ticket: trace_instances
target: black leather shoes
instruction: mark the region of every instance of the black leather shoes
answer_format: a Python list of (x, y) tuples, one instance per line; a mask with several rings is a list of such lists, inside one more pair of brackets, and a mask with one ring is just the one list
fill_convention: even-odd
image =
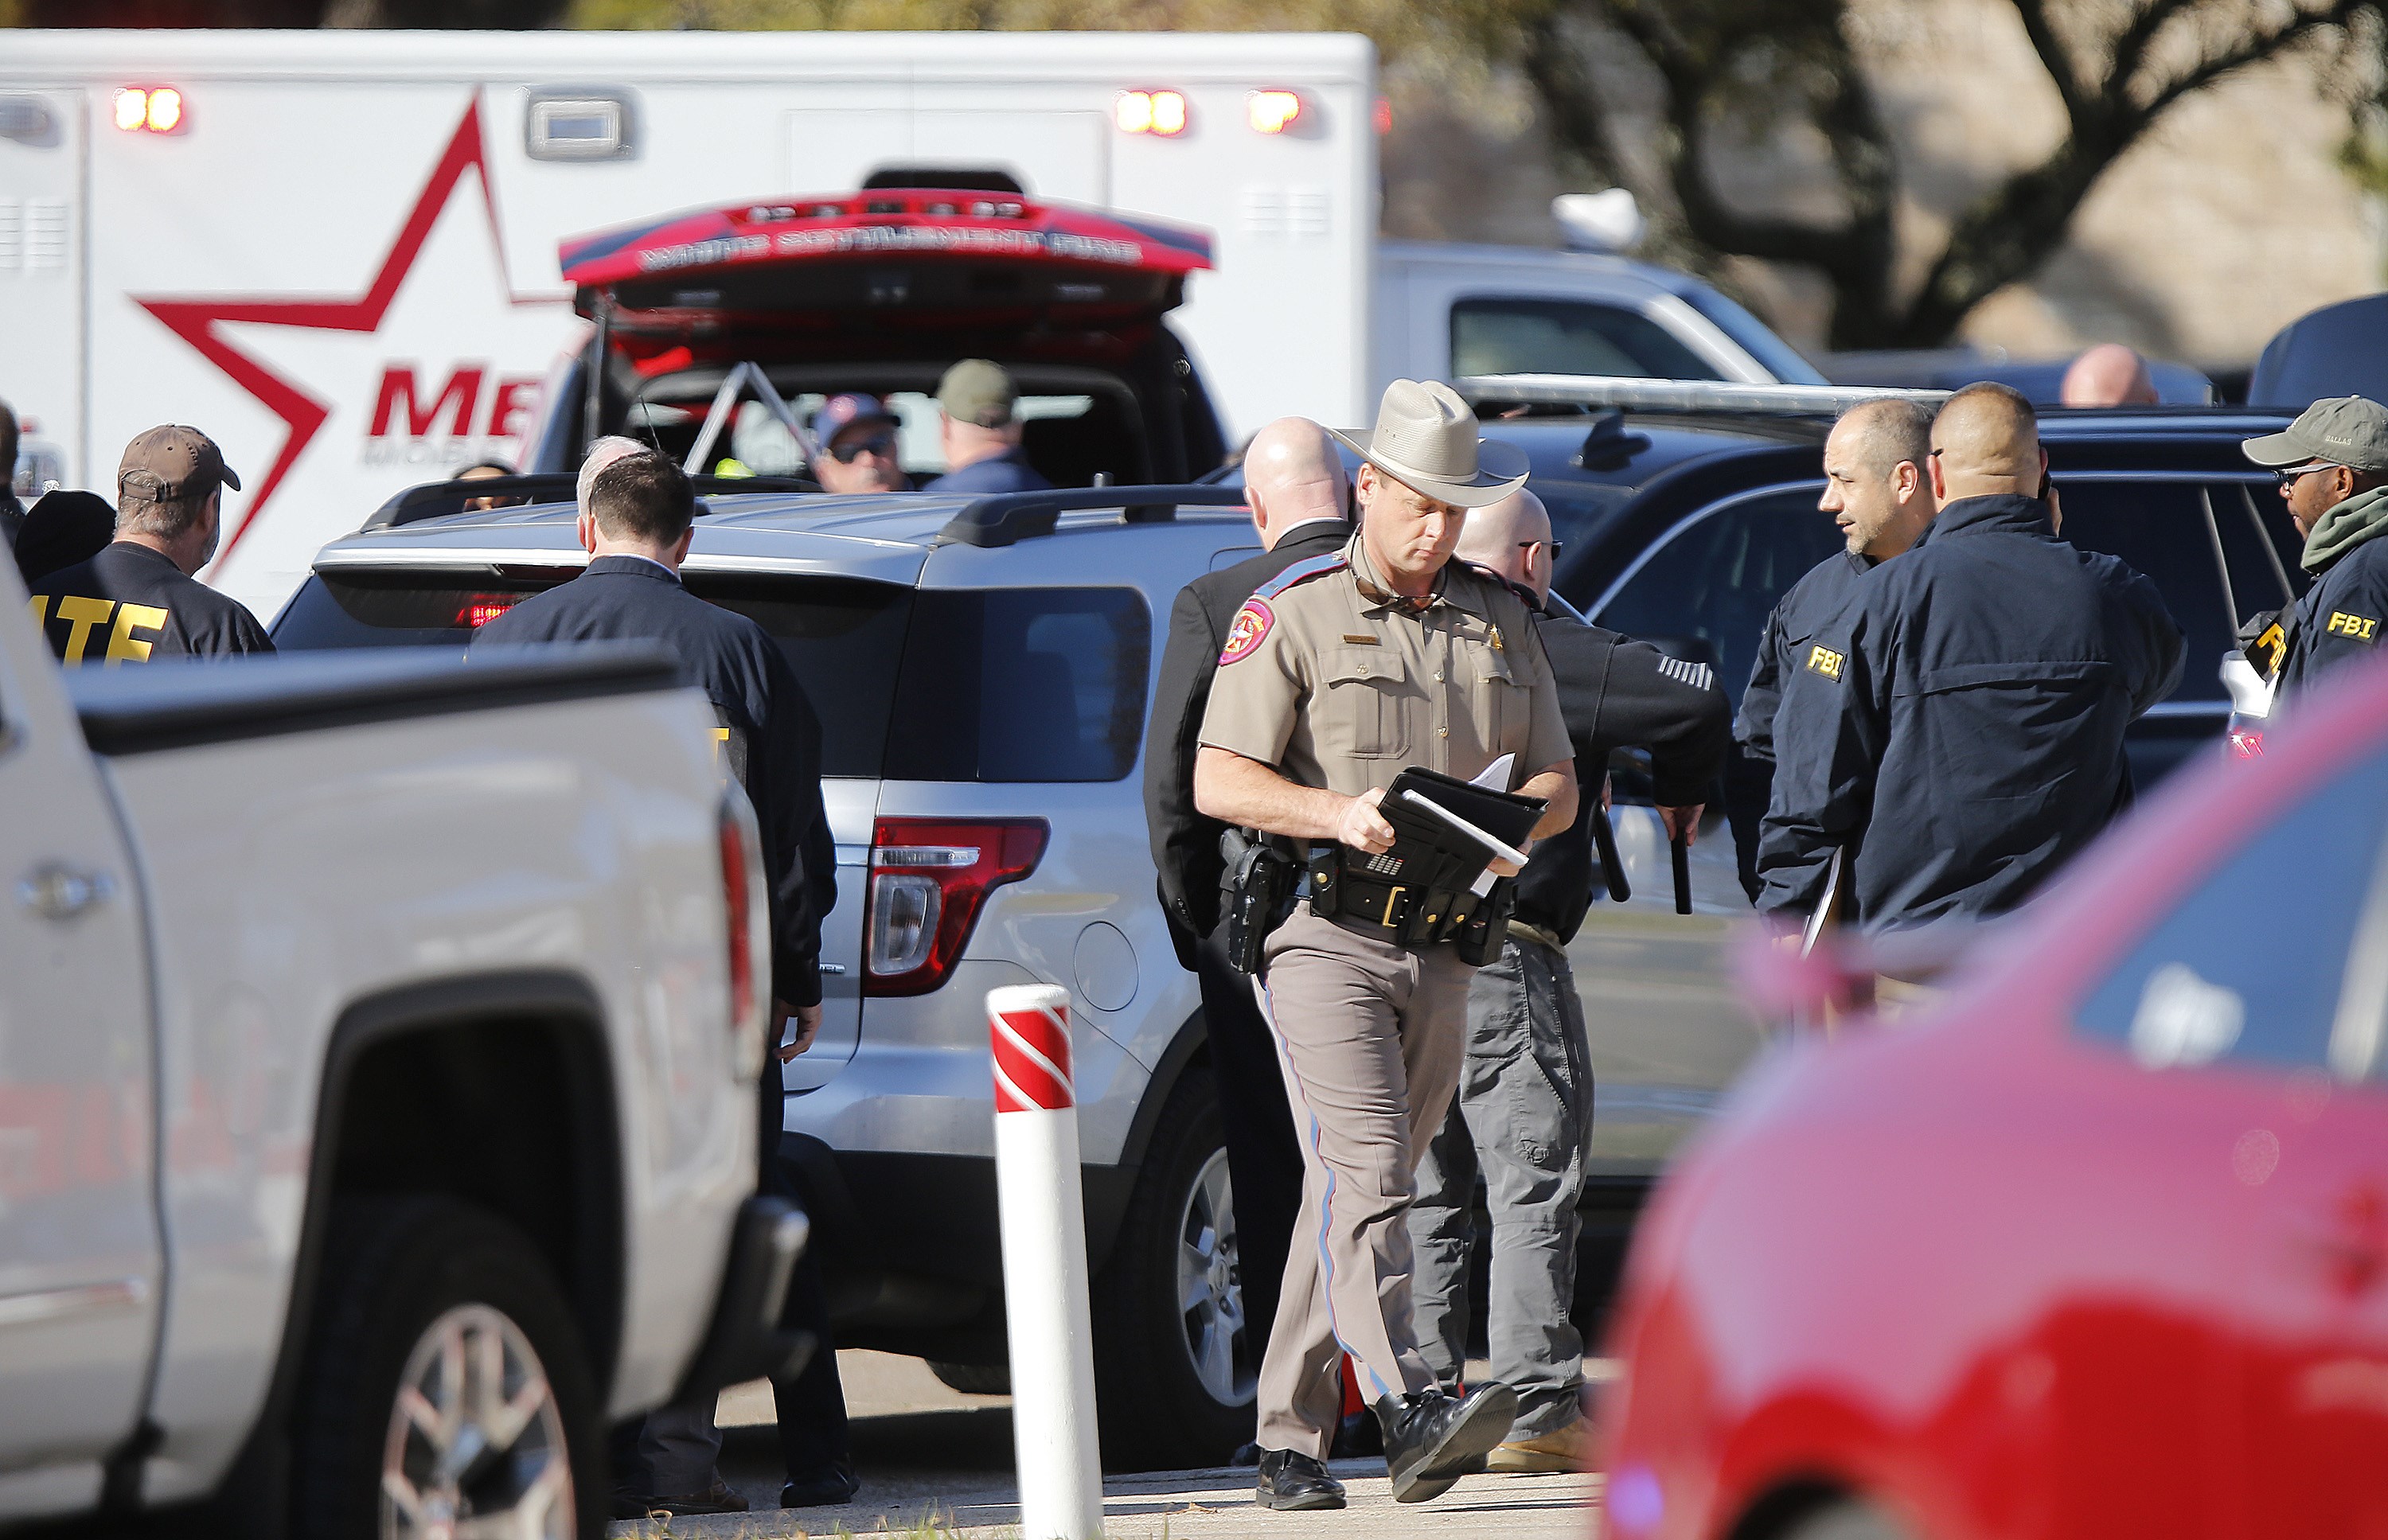
[(1346, 1505), (1344, 1489), (1317, 1459), (1293, 1451), (1265, 1450), (1260, 1455), (1255, 1499), (1261, 1508), (1293, 1511), (1343, 1508)]
[(858, 1477), (850, 1463), (837, 1462), (820, 1471), (785, 1483), (780, 1496), (780, 1508), (784, 1508), (845, 1506), (852, 1501), (859, 1488)]
[(1518, 1409), (1516, 1392), (1497, 1382), (1488, 1382), (1470, 1388), (1464, 1396), (1454, 1397), (1440, 1390), (1398, 1398), (1389, 1395), (1378, 1400), (1376, 1410), (1382, 1427), (1392, 1495), (1398, 1503), (1423, 1502), (1443, 1495), (1462, 1475), (1483, 1469), (1484, 1457), (1505, 1438)]

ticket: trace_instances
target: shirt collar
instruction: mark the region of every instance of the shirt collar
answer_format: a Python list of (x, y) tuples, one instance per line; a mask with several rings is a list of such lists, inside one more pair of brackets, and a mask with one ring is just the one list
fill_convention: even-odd
[(1411, 616), (1421, 615), (1444, 600), (1453, 563), (1448, 562), (1438, 571), (1429, 596), (1423, 600), (1413, 600), (1395, 594), (1379, 579), (1366, 551), (1364, 538), (1356, 529), (1344, 547), (1348, 564), (1365, 608), (1376, 610), (1390, 610)]
[[(634, 553), (616, 552), (592, 559), (589, 565), (589, 571), (602, 570), (652, 577), (659, 575), (678, 585), (680, 581), (680, 574), (672, 567), (653, 558)], [(601, 563), (636, 563), (629, 566), (601, 567)]]
[(1280, 534), (1277, 542), (1280, 546), (1298, 539), (1307, 539), (1324, 536), (1331, 531), (1340, 535), (1346, 533), (1349, 527), (1339, 515), (1321, 515), (1296, 523)]

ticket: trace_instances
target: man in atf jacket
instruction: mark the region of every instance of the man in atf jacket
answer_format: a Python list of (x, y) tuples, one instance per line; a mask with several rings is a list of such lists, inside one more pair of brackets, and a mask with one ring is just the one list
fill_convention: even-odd
[(2301, 564), (2316, 580), (2288, 620), (2278, 688), (2284, 700), (2311, 687), (2317, 676), (2350, 660), (2372, 655), (2388, 615), (2388, 542), (2376, 538), (2388, 529), (2388, 408), (2358, 396), (2317, 400), (2283, 432), (2246, 441), (2242, 448), (2250, 461), (2273, 470), (2293, 523), (2305, 540)]
[(1550, 602), (1552, 526), (1541, 499), (1522, 489), (1467, 516), (1457, 554), (1512, 586), (1531, 608), (1556, 684), (1581, 791), (1574, 822), (1538, 844), (1517, 880), (1509, 934), (1498, 956), (1469, 981), (1467, 1044), (1456, 1103), (1419, 1164), (1408, 1222), (1415, 1264), (1412, 1290), (1421, 1353), (1446, 1384), (1465, 1379), (1475, 1183), (1482, 1176), (1492, 1243), (1486, 1319), (1492, 1378), (1517, 1390), (1519, 1408), (1505, 1438), (1487, 1456), (1489, 1470), (1518, 1474), (1589, 1470), (1589, 1433), (1581, 1415), (1582, 1341), (1572, 1322), (1578, 1231), (1594, 1091), (1581, 1002), (1564, 950), (1587, 914), (1595, 873), (1592, 826), (1610, 751), (1626, 746), (1650, 750), (1656, 802), (1671, 829), (1693, 832), (1730, 743), (1727, 701), (1708, 669), (1579, 621)]
[(1305, 419), (1288, 417), (1261, 428), (1244, 452), (1247, 499), (1265, 553), (1197, 578), (1179, 592), (1174, 604), (1147, 742), (1145, 800), (1160, 897), (1181, 965), (1198, 975), (1234, 1191), (1247, 1344), (1255, 1364), (1264, 1352), (1301, 1197), (1303, 1167), (1272, 1037), (1258, 1009), (1251, 978), (1228, 966), (1222, 928), (1223, 825), (1197, 812), (1192, 796), (1193, 764), (1213, 678), (1236, 613), (1255, 590), (1297, 562), (1337, 555), (1350, 537), (1343, 467), (1323, 428)]
[(2152, 582), (2110, 556), (2080, 551), (2059, 538), (2054, 504), (2032, 494), (2046, 488), (2046, 461), (2029, 403), (2003, 385), (1974, 385), (1950, 398), (1933, 424), (1932, 472), (1939, 513), (1911, 552), (1866, 575), (1848, 607), (1794, 662), (1774, 729), (1778, 768), (1760, 847), (1761, 911), (1803, 921), (1824, 897), (1834, 851), (1847, 850), (1852, 916), (1871, 931), (2012, 909), (2107, 825), (2131, 795), (2124, 742), (2127, 726), (2171, 691), (2181, 674), (2183, 639)]
[(1934, 507), (1928, 473), (1931, 410), (1917, 401), (1889, 398), (1861, 403), (1839, 417), (1822, 451), (1826, 482), (1818, 509), (1834, 516), (1846, 546), (1793, 584), (1768, 616), (1733, 730), (1739, 751), (1728, 758), (1723, 780), (1741, 882), (1754, 903), (1760, 890), (1756, 866), (1759, 830), (1771, 799), (1774, 767), (1773, 726), (1785, 676), (1818, 632), (1845, 607), (1865, 573), (1911, 548), (1932, 518)]

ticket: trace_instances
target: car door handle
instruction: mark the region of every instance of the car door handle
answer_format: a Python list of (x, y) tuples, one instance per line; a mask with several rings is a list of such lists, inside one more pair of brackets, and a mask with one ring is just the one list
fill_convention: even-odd
[(17, 891), (20, 904), (47, 920), (61, 922), (71, 920), (113, 896), (114, 882), (106, 873), (80, 871), (54, 863), (43, 865), (19, 882)]

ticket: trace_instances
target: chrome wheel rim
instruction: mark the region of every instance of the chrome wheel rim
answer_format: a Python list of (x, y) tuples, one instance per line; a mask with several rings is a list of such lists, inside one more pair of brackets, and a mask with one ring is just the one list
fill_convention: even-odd
[(1255, 1399), (1256, 1381), (1242, 1299), (1230, 1176), (1224, 1149), (1212, 1152), (1191, 1185), (1177, 1231), (1177, 1296), (1183, 1331), (1182, 1342), (1197, 1378), (1213, 1399), (1226, 1407), (1250, 1405)]
[(387, 1540), (568, 1540), (576, 1531), (570, 1462), (562, 1420), (540, 1360), (526, 1334), (504, 1313), (483, 1304), (466, 1304), (450, 1308), (426, 1327), (409, 1356), (390, 1412), (381, 1476), (380, 1534)]

